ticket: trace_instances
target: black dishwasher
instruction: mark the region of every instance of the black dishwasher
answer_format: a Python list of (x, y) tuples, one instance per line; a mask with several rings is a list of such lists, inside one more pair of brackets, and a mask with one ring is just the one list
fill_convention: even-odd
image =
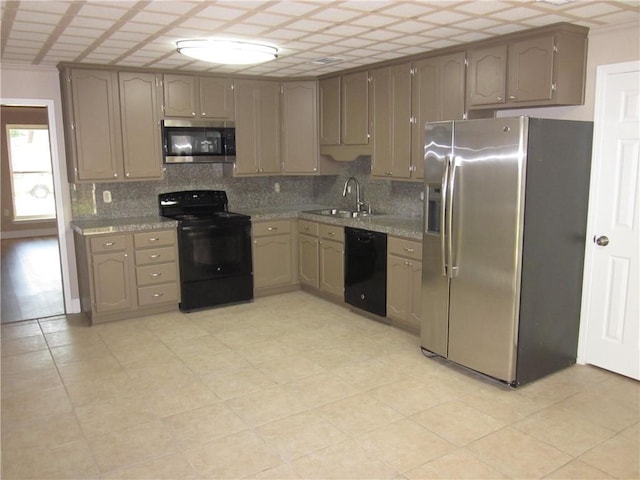
[(345, 302), (358, 308), (382, 316), (386, 316), (386, 266), (387, 234), (349, 227), (345, 227)]

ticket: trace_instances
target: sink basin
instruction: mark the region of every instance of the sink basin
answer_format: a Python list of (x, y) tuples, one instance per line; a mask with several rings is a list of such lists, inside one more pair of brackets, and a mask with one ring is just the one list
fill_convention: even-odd
[(367, 212), (361, 212), (343, 209), (323, 209), (321, 210), (316, 210), (305, 212), (307, 213), (326, 216), (332, 217), (343, 218), (355, 218), (367, 216), (372, 215)]

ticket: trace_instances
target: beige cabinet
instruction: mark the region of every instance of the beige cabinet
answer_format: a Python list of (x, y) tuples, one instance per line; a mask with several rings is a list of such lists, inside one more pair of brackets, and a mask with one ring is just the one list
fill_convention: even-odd
[(257, 80), (237, 80), (235, 85), (236, 97), (235, 105), (236, 133), (236, 160), (233, 167), (233, 174), (239, 176), (281, 174), (280, 137), (280, 83), (275, 81)]
[(335, 300), (343, 301), (344, 297), (344, 228), (341, 226), (325, 224), (306, 220), (299, 220), (298, 224), (299, 262), (299, 271), (300, 283)]
[(412, 170), (411, 179), (424, 179), (424, 128), (426, 122), (435, 121), (460, 120), (465, 118), (465, 87), (466, 65), (464, 51), (447, 55), (432, 57), (414, 62), (412, 69), (412, 83), (411, 87), (412, 103), (411, 164)]
[(531, 106), (560, 105), (574, 105), (583, 103), (588, 29), (573, 25), (563, 25), (542, 31), (513, 36), (497, 44), (491, 43), (468, 49), (467, 96), (467, 108), (517, 108)]
[(395, 66), (379, 68), (371, 71), (371, 95), (372, 99), (371, 116), (373, 139), (372, 176), (399, 179), (411, 179), (411, 64), (404, 64)]
[(316, 81), (297, 81), (295, 82), (282, 82), (282, 141), (281, 146), (283, 173), (293, 175), (312, 174), (338, 174), (338, 164), (319, 155), (318, 134), (318, 85)]
[(164, 106), (164, 116), (169, 117), (206, 118), (228, 120), (234, 120), (234, 99), (233, 80), (229, 78), (171, 74), (165, 74), (163, 80)]
[(422, 265), (422, 252), (421, 243), (413, 240), (389, 236), (387, 248), (387, 315), (394, 324), (416, 333), (420, 330), (421, 312), (421, 287)]
[(160, 108), (157, 90), (160, 82), (154, 73), (137, 73), (73, 68), (69, 69), (64, 68), (61, 72), (62, 90), (64, 106), (65, 129), (69, 166), (69, 181), (73, 183), (109, 181), (162, 179), (162, 159), (160, 151)]
[(367, 70), (319, 80), (320, 102), (320, 153), (331, 157), (337, 160), (352, 160), (361, 155), (371, 155), (371, 149), (369, 139), (369, 79)]
[(297, 235), (291, 219), (271, 220), (252, 222), (252, 247), (254, 295), (258, 296), (293, 289), (297, 283), (297, 254), (296, 243)]
[(175, 228), (168, 230), (153, 230), (136, 233), (127, 233), (86, 236), (75, 234), (75, 239), (82, 309), (90, 318), (93, 323), (97, 323), (167, 311), (176, 310), (179, 300), (177, 245)]
[(311, 287), (318, 290), (320, 286), (319, 273), (319, 224), (306, 220), (298, 220), (298, 226), (299, 275), (300, 283)]

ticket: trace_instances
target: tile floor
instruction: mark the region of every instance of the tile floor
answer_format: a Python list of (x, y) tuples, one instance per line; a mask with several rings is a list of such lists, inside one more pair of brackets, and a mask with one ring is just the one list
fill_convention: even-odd
[(534, 478), (639, 478), (639, 383), (589, 366), (576, 366), (514, 391), (420, 354), (418, 338), (300, 291), (256, 300), (252, 303), (187, 314), (174, 313), (89, 327), (79, 316), (2, 325), (2, 479), (199, 479), (212, 478), (309, 479)]

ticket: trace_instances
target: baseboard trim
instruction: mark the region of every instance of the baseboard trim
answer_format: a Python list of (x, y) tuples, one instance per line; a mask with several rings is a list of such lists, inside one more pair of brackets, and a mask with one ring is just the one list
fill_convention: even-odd
[(10, 231), (6, 231), (0, 232), (0, 239), (11, 239), (24, 238), (44, 236), (57, 236), (58, 232), (57, 228), (44, 228), (40, 229), (22, 230)]

